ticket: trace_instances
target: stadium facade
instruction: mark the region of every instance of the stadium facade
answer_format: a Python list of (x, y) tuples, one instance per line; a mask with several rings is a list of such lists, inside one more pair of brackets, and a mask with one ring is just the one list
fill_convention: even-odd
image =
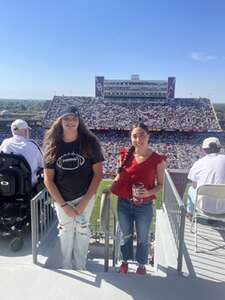
[(107, 79), (103, 76), (95, 76), (95, 96), (104, 98), (108, 97), (109, 98), (113, 97), (138, 98), (136, 97), (145, 98), (168, 98), (173, 99), (175, 96), (175, 89), (176, 77), (168, 77), (168, 80), (141, 80), (139, 74), (132, 74), (130, 80), (111, 79)]

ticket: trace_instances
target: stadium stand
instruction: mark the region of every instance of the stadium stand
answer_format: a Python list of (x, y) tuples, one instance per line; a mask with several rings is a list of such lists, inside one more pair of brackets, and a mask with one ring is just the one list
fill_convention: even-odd
[(152, 131), (157, 130), (168, 130), (191, 131), (204, 132), (202, 131), (216, 130), (221, 131), (221, 129), (214, 110), (209, 99), (182, 99), (178, 98), (165, 100), (151, 99), (108, 98), (80, 97), (75, 97), (55, 96), (47, 112), (44, 123), (45, 127), (49, 127), (50, 123), (57, 117), (65, 105), (76, 105), (79, 107), (82, 116), (90, 129), (98, 129), (129, 130), (133, 122), (140, 120), (145, 123)]
[[(222, 145), (225, 145), (225, 135), (220, 126), (213, 107), (209, 99), (201, 98), (197, 99), (183, 98), (168, 99), (114, 98), (76, 97), (55, 96), (49, 106), (45, 117), (43, 121), (43, 127), (35, 127), (32, 131), (32, 136), (41, 146), (43, 141), (44, 132), (57, 117), (65, 106), (75, 105), (79, 107), (82, 117), (90, 129), (94, 131), (101, 141), (105, 158), (104, 173), (106, 178), (114, 176), (117, 168), (117, 155), (120, 148), (129, 146), (129, 131), (133, 123), (139, 121), (145, 122), (151, 132), (151, 144), (153, 149), (167, 156), (167, 165), (169, 169), (189, 169), (194, 162), (203, 155), (201, 148), (201, 144), (204, 139), (209, 136), (217, 136), (221, 141)], [(10, 134), (1, 130), (0, 135), (0, 141)]]

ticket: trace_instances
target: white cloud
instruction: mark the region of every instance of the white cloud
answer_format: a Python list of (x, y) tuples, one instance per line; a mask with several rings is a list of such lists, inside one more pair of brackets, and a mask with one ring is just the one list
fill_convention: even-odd
[(191, 53), (191, 58), (196, 61), (205, 62), (212, 60), (218, 59), (217, 58), (217, 57), (213, 55), (210, 55), (204, 52), (195, 52), (197, 51)]

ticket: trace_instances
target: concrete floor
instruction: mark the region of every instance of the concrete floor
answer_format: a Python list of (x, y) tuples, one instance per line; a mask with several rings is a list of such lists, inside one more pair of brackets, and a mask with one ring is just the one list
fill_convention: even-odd
[[(154, 273), (153, 269), (149, 266), (147, 276), (135, 275), (136, 266), (132, 263), (129, 275), (124, 275), (118, 274), (114, 268), (110, 267), (109, 272), (104, 272), (104, 262), (102, 258), (94, 259), (89, 259), (87, 266), (87, 271), (62, 270), (57, 267), (58, 261), (58, 242), (54, 233), (49, 237), (49, 241), (46, 245), (40, 252), (39, 261), (40, 265), (32, 265), (31, 246), (29, 236), (26, 237), (24, 248), (15, 254), (8, 249), (8, 241), (0, 240), (0, 294), (1, 300), (76, 300), (86, 299), (109, 300), (126, 300), (130, 299), (141, 300), (161, 300), (165, 299), (169, 300), (180, 299), (184, 300), (197, 299), (212, 300), (225, 300), (225, 252), (224, 248), (216, 249), (212, 250), (207, 253), (201, 252), (196, 254), (194, 251), (194, 235), (189, 231), (190, 224), (186, 223), (185, 242), (186, 259), (189, 259), (189, 269), (192, 270), (190, 277), (185, 277), (175, 274), (171, 274), (164, 276)], [(201, 233), (206, 233), (213, 237), (223, 237), (213, 229), (207, 227), (207, 225), (201, 225)], [(211, 242), (203, 240), (200, 244), (204, 251), (209, 249)], [(93, 252), (89, 257), (94, 257)]]

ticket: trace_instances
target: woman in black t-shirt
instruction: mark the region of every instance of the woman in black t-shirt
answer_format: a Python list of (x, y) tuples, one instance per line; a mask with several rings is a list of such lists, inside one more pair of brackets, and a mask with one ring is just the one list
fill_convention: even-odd
[(60, 239), (62, 255), (62, 267), (67, 268), (84, 269), (86, 264), (90, 233), (88, 224), (94, 203), (95, 193), (102, 178), (102, 167), (103, 157), (98, 139), (87, 129), (79, 115), (78, 109), (74, 106), (66, 109), (46, 133), (44, 141), (45, 157), (44, 179), (45, 185), (55, 201), (55, 205), (59, 223)]

